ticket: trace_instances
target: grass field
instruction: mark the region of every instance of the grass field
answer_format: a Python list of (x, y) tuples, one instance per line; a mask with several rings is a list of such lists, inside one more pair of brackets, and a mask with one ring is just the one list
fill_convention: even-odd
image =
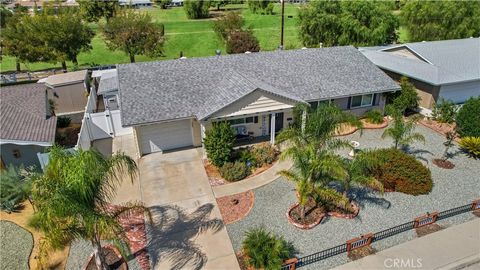
[[(154, 20), (165, 25), (166, 41), (164, 47), (164, 56), (153, 59), (140, 55), (136, 56), (136, 62), (159, 59), (171, 59), (178, 58), (181, 51), (185, 57), (194, 57), (215, 55), (215, 50), (219, 49), (225, 54), (225, 46), (217, 37), (212, 28), (212, 24), (215, 17), (221, 15), (221, 11), (211, 10), (212, 19), (192, 20), (187, 19), (183, 8), (174, 8), (163, 10), (156, 7), (142, 10), (151, 14)], [(227, 5), (224, 10), (231, 10), (240, 12), (244, 18), (247, 27), (251, 27), (260, 44), (261, 50), (275, 50), (280, 43), (280, 29), (281, 21), (279, 4), (275, 4), (274, 15), (266, 15), (252, 14), (245, 5)], [(79, 67), (86, 67), (100, 65), (123, 63), (129, 62), (129, 58), (122, 51), (112, 51), (108, 49), (101, 35), (97, 34), (92, 41), (92, 50), (88, 52), (82, 52), (78, 57)], [(284, 44), (287, 49), (303, 47), (298, 37), (298, 4), (285, 4), (285, 23)], [(20, 65), (23, 70), (33, 71), (60, 67), (60, 64), (38, 62)], [(2, 72), (15, 70), (15, 62), (13, 57), (3, 57), (0, 67)], [(400, 28), (400, 40), (404, 42), (407, 38), (406, 29)], [(73, 64), (67, 62), (68, 68), (72, 68)], [(92, 24), (93, 29), (98, 29), (97, 25)]]

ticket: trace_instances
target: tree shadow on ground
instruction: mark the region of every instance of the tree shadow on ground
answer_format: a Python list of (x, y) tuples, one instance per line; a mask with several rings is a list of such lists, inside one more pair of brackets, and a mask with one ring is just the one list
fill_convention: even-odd
[(219, 232), (224, 226), (222, 220), (217, 218), (209, 218), (214, 206), (211, 202), (197, 208), (194, 212), (189, 214), (182, 208), (174, 205), (160, 206), (154, 206), (150, 208), (152, 216), (152, 223), (147, 225), (148, 244), (147, 245), (154, 270), (161, 261), (168, 260), (171, 264), (171, 269), (181, 269), (188, 266), (193, 269), (202, 269), (207, 261), (207, 257), (198, 245), (194, 241), (197, 236), (208, 231)]
[(424, 157), (425, 153), (431, 156), (435, 155), (433, 153), (427, 150), (423, 149), (417, 149), (407, 145), (408, 146), (405, 146), (401, 147), (401, 150), (408, 154), (413, 156), (417, 159), (424, 161), (427, 164), (429, 164), (429, 159), (426, 157)]
[(377, 205), (385, 209), (389, 209), (391, 205), (391, 202), (386, 199), (382, 197), (377, 197), (378, 192), (376, 193), (372, 192), (371, 189), (362, 187), (353, 187), (349, 190), (348, 194), (349, 198), (350, 198), (358, 204), (361, 208), (365, 207), (366, 204), (372, 204)]

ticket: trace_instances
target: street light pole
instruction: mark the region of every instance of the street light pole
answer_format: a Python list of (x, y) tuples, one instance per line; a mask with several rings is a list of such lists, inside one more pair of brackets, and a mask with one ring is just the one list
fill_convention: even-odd
[(281, 2), (281, 36), (280, 47), (283, 51), (284, 45), (284, 6), (285, 0), (280, 0)]

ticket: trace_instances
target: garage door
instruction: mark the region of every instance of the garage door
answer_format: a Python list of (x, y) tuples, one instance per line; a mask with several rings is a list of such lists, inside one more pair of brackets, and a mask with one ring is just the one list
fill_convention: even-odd
[(440, 90), (440, 97), (449, 100), (453, 101), (455, 103), (463, 103), (471, 97), (476, 97), (480, 96), (480, 80), (475, 82), (461, 83), (457, 84), (449, 85), (442, 86)]
[(164, 151), (188, 146), (192, 146), (191, 119), (183, 120), (158, 124), (144, 126), (137, 128), (137, 133), (139, 144), (142, 154)]

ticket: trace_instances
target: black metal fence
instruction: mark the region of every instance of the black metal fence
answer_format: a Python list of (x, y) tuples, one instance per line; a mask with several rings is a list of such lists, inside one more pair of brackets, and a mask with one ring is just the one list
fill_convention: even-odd
[[(297, 259), (295, 263), (286, 264), (282, 266), (281, 270), (290, 270), (310, 264), (347, 252), (347, 243), (331, 248), (312, 254), (302, 257)], [(373, 242), (379, 241), (392, 236), (398, 234), (408, 231), (415, 228), (415, 221), (410, 221), (373, 234), (372, 241)], [(451, 217), (478, 209), (479, 201), (475, 201), (475, 202), (465, 205), (440, 212), (438, 214), (436, 221), (445, 219)]]

